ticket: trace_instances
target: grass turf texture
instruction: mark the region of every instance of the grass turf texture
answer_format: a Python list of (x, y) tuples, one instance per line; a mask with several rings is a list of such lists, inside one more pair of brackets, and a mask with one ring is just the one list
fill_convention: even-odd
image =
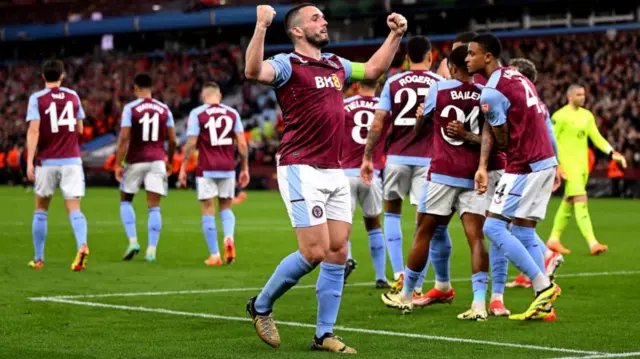
[[(25, 265), (33, 254), (31, 235), (33, 194), (26, 194), (22, 189), (1, 187), (0, 230), (0, 357), (81, 358), (254, 358), (280, 357), (289, 358), (323, 357), (328, 354), (309, 351), (314, 329), (279, 325), (283, 345), (274, 351), (259, 340), (244, 311), (247, 298), (257, 294), (257, 290), (244, 291), (71, 299), (79, 301), (124, 306), (119, 309), (31, 300), (27, 298), (46, 296), (262, 287), (283, 257), (296, 249), (295, 236), (278, 192), (251, 192), (244, 203), (233, 208), (237, 219), (236, 232), (237, 260), (233, 265), (209, 268), (202, 263), (208, 254), (201, 228), (199, 208), (194, 191), (172, 191), (161, 205), (163, 222), (156, 263), (144, 263), (142, 251), (132, 262), (123, 262), (121, 258), (128, 243), (120, 221), (118, 192), (114, 189), (89, 189), (82, 206), (87, 219), (90, 254), (87, 271), (74, 274), (69, 268), (75, 254), (75, 242), (60, 195), (56, 195), (49, 212), (45, 264), (43, 270), (32, 270)], [(600, 257), (592, 257), (574, 222), (570, 224), (563, 238), (565, 245), (573, 250), (560, 270), (561, 275), (607, 272), (633, 271), (625, 275), (575, 276), (557, 278), (564, 294), (557, 303), (558, 319), (556, 323), (514, 322), (500, 317), (482, 323), (457, 321), (456, 315), (469, 308), (472, 299), (469, 252), (458, 218), (449, 226), (454, 248), (451, 263), (456, 298), (453, 304), (428, 307), (406, 316), (384, 306), (379, 299), (381, 291), (365, 285), (346, 286), (337, 325), (352, 328), (477, 340), (483, 343), (460, 342), (335, 330), (364, 357), (415, 358), (417, 354), (447, 358), (473, 357), (478, 358), (545, 358), (582, 356), (586, 354), (528, 348), (527, 345), (609, 353), (640, 352), (637, 302), (640, 291), (640, 266), (636, 258), (639, 202), (598, 199), (590, 201), (590, 210), (598, 239), (610, 246), (610, 252)], [(290, 290), (276, 305), (274, 312), (278, 321), (314, 324), (316, 315), (315, 290), (310, 287)], [(374, 282), (366, 235), (358, 209), (352, 233), (353, 252), (359, 266), (350, 278), (349, 283)], [(522, 312), (533, 298), (527, 289), (506, 289), (505, 302), (512, 312)], [(134, 200), (139, 242), (145, 251), (147, 211), (143, 192)], [(413, 209), (406, 205), (403, 220), (405, 259), (413, 238)], [(539, 232), (544, 239), (548, 236), (558, 200), (554, 199)], [(301, 280), (300, 285), (314, 286), (318, 270)], [(175, 314), (133, 311), (131, 307), (169, 310)], [(485, 341), (516, 344), (521, 347), (487, 345)], [(424, 290), (431, 286), (434, 274), (431, 269)], [(222, 249), (222, 226), (218, 223), (219, 241)], [(178, 314), (198, 313), (195, 318)], [(222, 319), (210, 315), (234, 317)], [(510, 277), (516, 270), (510, 266)]]

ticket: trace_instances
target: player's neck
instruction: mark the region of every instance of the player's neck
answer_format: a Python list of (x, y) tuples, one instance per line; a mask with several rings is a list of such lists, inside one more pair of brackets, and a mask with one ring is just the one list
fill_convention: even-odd
[(310, 44), (305, 42), (301, 42), (296, 44), (294, 50), (298, 53), (305, 56), (316, 60), (320, 60), (321, 58), (321, 49)]
[(221, 103), (218, 101), (206, 101), (205, 103), (206, 105), (215, 106), (219, 105)]
[(473, 83), (473, 77), (469, 75), (460, 75), (455, 77), (454, 78), (454, 79), (463, 83)]
[(137, 94), (137, 98), (140, 99), (151, 99), (152, 97), (152, 95), (150, 91), (145, 91), (147, 92), (140, 92)]
[(489, 79), (494, 71), (500, 67), (500, 63), (496, 61), (490, 63), (485, 66), (485, 72), (486, 73), (482, 74), (486, 79)]
[(575, 111), (579, 110), (581, 106), (576, 105), (572, 104), (569, 104), (570, 108)]
[(360, 96), (365, 97), (375, 97), (375, 90), (371, 91), (366, 91), (360, 90), (359, 93)]
[(60, 81), (58, 82), (46, 82), (45, 84), (45, 88), (49, 89), (52, 88), (57, 88), (61, 86), (61, 82)]
[(410, 70), (423, 71), (428, 71), (430, 68), (430, 66), (424, 63), (412, 63), (410, 62), (409, 66)]

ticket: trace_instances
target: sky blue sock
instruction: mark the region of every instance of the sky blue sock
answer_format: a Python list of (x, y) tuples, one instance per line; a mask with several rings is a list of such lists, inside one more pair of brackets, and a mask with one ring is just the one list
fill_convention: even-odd
[(544, 255), (542, 251), (536, 240), (536, 235), (535, 228), (523, 227), (515, 225), (512, 225), (511, 230), (512, 234), (517, 238), (518, 238), (523, 245), (527, 250), (534, 261), (542, 273), (546, 273), (544, 262)]
[(318, 303), (316, 334), (317, 337), (321, 337), (326, 333), (333, 333), (333, 327), (336, 322), (341, 301), (344, 282), (344, 273), (345, 265), (332, 264), (324, 262), (320, 264), (320, 271), (316, 287), (316, 291)]
[(534, 278), (541, 272), (537, 264), (531, 257), (526, 249), (523, 245), (507, 228), (507, 222), (494, 218), (490, 217), (486, 219), (483, 229), (484, 233), (504, 253), (511, 263), (515, 265), (520, 271), (525, 273), (530, 278)]
[(148, 246), (157, 247), (162, 226), (162, 220), (160, 211), (160, 207), (153, 207), (149, 209), (148, 226)]
[(217, 231), (215, 219), (215, 216), (211, 215), (202, 215), (202, 228), (209, 251), (211, 255), (219, 254), (219, 251), (217, 239)]
[(83, 244), (84, 246), (87, 242), (87, 225), (86, 218), (80, 210), (73, 210), (69, 215), (69, 217), (76, 241), (78, 251)]
[(228, 237), (234, 237), (235, 223), (235, 217), (233, 211), (230, 209), (225, 209), (220, 212), (220, 216), (223, 228), (223, 230), (225, 238)]
[(257, 298), (255, 304), (255, 308), (258, 313), (266, 313), (271, 311), (275, 301), (298, 282), (298, 280), (306, 274), (312, 271), (315, 267), (304, 258), (298, 250), (283, 259), (275, 270), (271, 277)]
[(376, 280), (386, 280), (386, 266), (385, 249), (384, 236), (381, 229), (377, 228), (372, 230), (368, 232), (370, 254), (373, 261), (373, 265), (376, 278)]
[(402, 272), (404, 268), (403, 261), (402, 236), (401, 223), (401, 217), (399, 214), (389, 213), (384, 213), (384, 232), (386, 239), (387, 249), (392, 268), (394, 273)]
[(32, 236), (34, 248), (34, 261), (44, 261), (44, 249), (47, 233), (47, 212), (35, 210), (32, 225)]
[(543, 255), (547, 253), (549, 250), (545, 243), (544, 242), (537, 233), (536, 231), (535, 234), (535, 238), (537, 243), (543, 254)]
[(121, 220), (128, 238), (137, 238), (136, 227), (136, 218), (134, 210), (132, 206), (131, 202), (126, 201), (122, 201), (120, 204), (120, 212)]
[(353, 258), (352, 255), (352, 244), (350, 238), (347, 243), (348, 247), (348, 254), (347, 259), (351, 259)]
[(430, 254), (429, 254), (435, 273), (437, 282), (450, 282), (450, 260), (452, 248), (451, 239), (448, 233), (448, 229), (446, 225), (438, 225), (430, 244)]
[(479, 272), (472, 275), (473, 300), (475, 302), (479, 301), (484, 302), (486, 301), (486, 294), (488, 283), (488, 272)]
[(424, 269), (421, 271), (417, 280), (414, 288), (422, 289), (424, 281), (428, 273), (428, 271), (430, 264), (430, 258), (428, 258)]
[(419, 279), (421, 272), (417, 272), (412, 270), (407, 266), (405, 269), (403, 289), (403, 292), (409, 296), (411, 296), (416, 287), (416, 284)]
[(504, 252), (500, 250), (494, 242), (490, 240), (490, 248), (489, 257), (490, 265), (492, 276), (492, 293), (503, 294), (508, 273), (508, 260), (504, 254)]

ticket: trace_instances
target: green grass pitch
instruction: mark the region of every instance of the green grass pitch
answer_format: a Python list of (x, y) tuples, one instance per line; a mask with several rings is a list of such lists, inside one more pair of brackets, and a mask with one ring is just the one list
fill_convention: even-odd
[[(82, 207), (88, 221), (90, 255), (86, 272), (74, 273), (69, 268), (75, 254), (75, 241), (60, 197), (56, 195), (49, 213), (45, 268), (38, 271), (26, 267), (33, 254), (31, 235), (33, 196), (20, 189), (1, 187), (0, 199), (0, 358), (321, 358), (332, 354), (309, 351), (316, 314), (315, 283), (317, 272), (309, 275), (277, 303), (274, 311), (283, 343), (278, 351), (260, 342), (244, 311), (247, 298), (257, 294), (281, 259), (297, 247), (282, 200), (277, 192), (250, 192), (246, 202), (235, 207), (237, 260), (233, 265), (215, 268), (206, 267), (207, 248), (201, 231), (199, 208), (194, 191), (172, 191), (162, 204), (163, 227), (155, 264), (144, 263), (142, 254), (129, 263), (120, 260), (127, 243), (119, 215), (119, 197), (116, 189), (89, 189)], [(374, 281), (366, 234), (358, 211), (351, 236), (357, 267), (344, 291), (337, 332), (365, 358), (555, 358), (578, 357), (593, 358), (640, 357), (640, 315), (636, 309), (640, 298), (640, 264), (637, 259), (640, 202), (600, 199), (590, 201), (590, 209), (598, 240), (609, 245), (610, 252), (600, 257), (589, 257), (587, 245), (572, 222), (564, 235), (564, 244), (573, 250), (559, 272), (563, 294), (557, 303), (558, 320), (554, 323), (512, 322), (504, 318), (493, 318), (483, 323), (457, 321), (456, 315), (469, 308), (472, 296), (470, 280), (470, 256), (458, 219), (453, 220), (449, 230), (453, 239), (452, 274), (457, 295), (453, 304), (428, 307), (405, 316), (382, 305), (379, 292), (366, 282)], [(526, 289), (506, 289), (505, 302), (514, 313), (524, 310), (533, 297)], [(135, 200), (138, 236), (145, 250), (147, 214), (143, 192)], [(406, 205), (403, 219), (404, 247), (408, 252), (413, 234), (413, 209)], [(546, 239), (559, 200), (554, 199), (544, 222), (539, 225), (539, 233)], [(109, 293), (120, 295), (32, 300), (28, 298), (39, 297), (92, 295)], [(431, 269), (424, 289), (431, 285), (434, 273)]]

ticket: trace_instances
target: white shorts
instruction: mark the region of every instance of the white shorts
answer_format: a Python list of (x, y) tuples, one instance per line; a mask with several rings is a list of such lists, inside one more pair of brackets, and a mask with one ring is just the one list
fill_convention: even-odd
[(143, 162), (130, 164), (125, 167), (120, 187), (120, 191), (131, 194), (136, 194), (144, 181), (145, 191), (159, 194), (163, 196), (167, 196), (168, 184), (166, 171), (166, 167), (164, 161), (155, 161), (151, 162)]
[(342, 169), (322, 169), (307, 165), (288, 165), (277, 167), (278, 186), (292, 223), (292, 227), (309, 227), (325, 223), (328, 219), (342, 221), (348, 223), (352, 223), (351, 197), (349, 183)]
[(231, 199), (235, 197), (235, 178), (214, 178), (196, 177), (196, 184), (198, 200), (205, 200), (212, 199), (216, 197), (226, 199)]
[(426, 177), (429, 167), (425, 166), (418, 166), (387, 164), (384, 170), (384, 200), (390, 200), (403, 199), (408, 194), (410, 194), (410, 202), (413, 206), (418, 204), (422, 185)]
[(503, 170), (495, 170), (488, 172), (488, 180), (487, 191), (485, 192), (486, 196), (485, 195), (486, 201), (486, 210), (489, 210), (491, 204), (493, 200), (494, 194), (500, 180), (505, 171)]
[(489, 211), (510, 219), (517, 218), (539, 221), (545, 218), (547, 206), (551, 196), (555, 175), (556, 167), (552, 167), (541, 171), (524, 174), (514, 174), (506, 173), (501, 177), (490, 207)]
[(359, 177), (348, 177), (350, 185), (352, 216), (355, 212), (357, 203), (359, 203), (363, 213), (363, 216), (367, 218), (371, 218), (379, 216), (382, 211), (382, 182), (379, 176), (374, 176), (371, 186), (369, 186), (362, 182)]
[(59, 187), (64, 199), (82, 198), (85, 194), (85, 179), (82, 165), (75, 164), (73, 165), (45, 166), (37, 166), (35, 169), (35, 176), (34, 191), (37, 196), (42, 197), (49, 197), (53, 196), (55, 189)]
[(486, 199), (485, 194), (478, 194), (472, 189), (457, 187), (425, 180), (423, 183), (420, 200), (417, 212), (442, 216), (447, 216), (451, 214), (456, 210), (460, 216), (466, 213), (470, 213), (485, 216), (486, 208)]

